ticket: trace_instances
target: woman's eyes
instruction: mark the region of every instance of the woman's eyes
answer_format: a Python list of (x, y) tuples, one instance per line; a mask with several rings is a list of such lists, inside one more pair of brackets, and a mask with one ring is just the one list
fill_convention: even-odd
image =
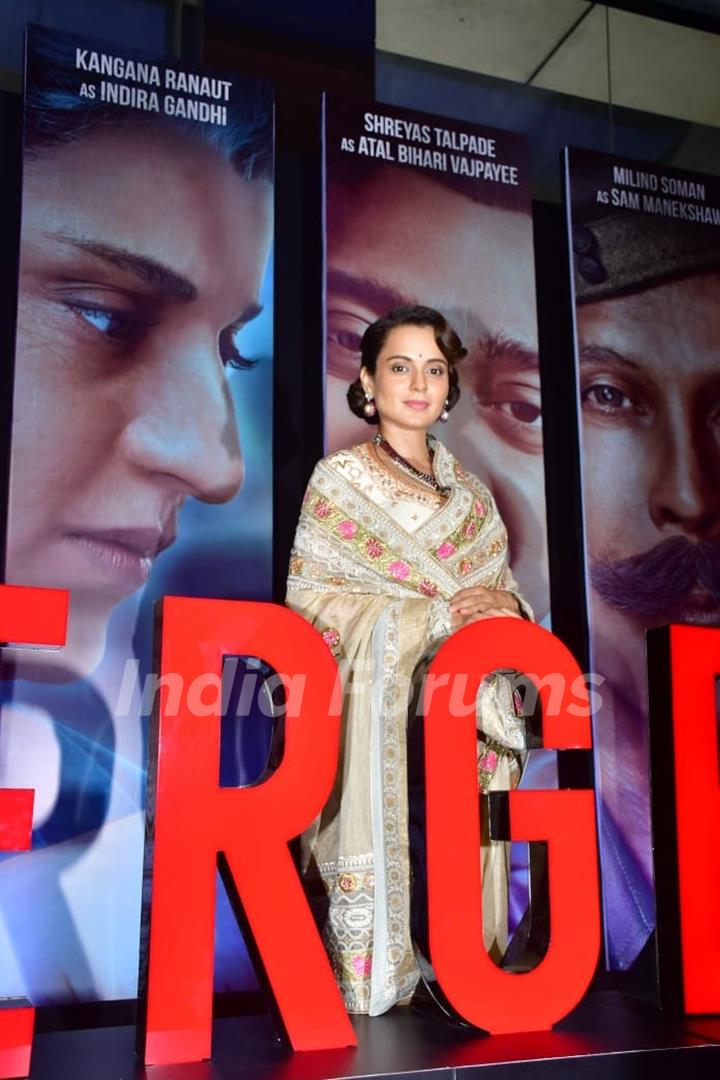
[[(426, 373), (433, 376), (442, 377), (445, 373), (445, 368), (441, 366), (435, 366), (426, 369)], [(390, 370), (395, 373), (402, 374), (407, 372), (410, 370), (409, 365), (398, 363), (391, 365)]]

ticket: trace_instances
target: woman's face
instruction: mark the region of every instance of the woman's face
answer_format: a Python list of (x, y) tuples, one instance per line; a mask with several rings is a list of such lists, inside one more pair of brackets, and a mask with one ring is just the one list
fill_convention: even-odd
[(377, 411), (384, 433), (391, 437), (391, 430), (426, 430), (439, 418), (449, 391), (448, 365), (436, 343), (433, 327), (407, 325), (391, 330), (377, 357), (375, 373), (371, 375), (364, 367), (360, 373), (364, 388), (374, 397)]
[(143, 585), (155, 556), (174, 539), (178, 510), (187, 495), (218, 504), (231, 498), (242, 484), (243, 465), (228, 385), (228, 370), (244, 366), (237, 339), (242, 326), (255, 315), (270, 236), (271, 198), (268, 185), (243, 181), (212, 149), (171, 132), (97, 131), (83, 140), (30, 157), (25, 166), (7, 573), (12, 583), (71, 588), (69, 640), (62, 660), (85, 670), (102, 655), (107, 618), (114, 604)]

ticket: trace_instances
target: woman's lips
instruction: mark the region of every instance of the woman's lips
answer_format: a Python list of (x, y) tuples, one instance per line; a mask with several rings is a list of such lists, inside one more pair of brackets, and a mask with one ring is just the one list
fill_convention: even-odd
[(146, 528), (128, 529), (124, 528), (112, 530), (85, 530), (71, 531), (67, 535), (89, 560), (103, 582), (111, 581), (121, 587), (124, 592), (132, 592), (144, 585), (149, 575), (153, 560), (159, 552), (173, 542), (175, 533), (167, 533), (156, 528)]
[(420, 410), (424, 410), (429, 408), (429, 403), (425, 401), (417, 400), (407, 400), (403, 402), (407, 406), (413, 409)]

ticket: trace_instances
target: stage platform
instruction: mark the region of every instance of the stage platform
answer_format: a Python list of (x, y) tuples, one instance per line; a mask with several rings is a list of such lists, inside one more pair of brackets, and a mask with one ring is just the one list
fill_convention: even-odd
[(323, 1080), (372, 1077), (441, 1080), (587, 1080), (614, 1078), (690, 1078), (700, 1080), (720, 1078), (720, 1019), (689, 1020), (681, 1024), (667, 1024), (658, 1014), (638, 1011), (617, 993), (590, 993), (581, 1005), (551, 1032), (489, 1037), (453, 1025), (438, 1015), (401, 1007), (380, 1018), (357, 1017), (353, 1020), (360, 1044), (356, 1049), (293, 1054), (276, 1040), (269, 1021), (263, 1014), (215, 1021), (213, 1061), (190, 1065), (144, 1068), (136, 1062), (133, 1050), (135, 1031), (131, 1026), (36, 1034), (33, 1056), (31, 1080), (259, 1080)]

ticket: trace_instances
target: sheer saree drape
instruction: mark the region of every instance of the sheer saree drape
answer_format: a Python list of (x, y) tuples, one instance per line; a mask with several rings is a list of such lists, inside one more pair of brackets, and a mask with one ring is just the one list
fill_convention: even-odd
[[(476, 584), (517, 592), (508, 564), (506, 531), (488, 489), (463, 470), (441, 443), (436, 443), (434, 475), (450, 492), (445, 500), (421, 491), (382, 467), (368, 444), (327, 457), (315, 469), (305, 497), (290, 563), (287, 604), (315, 625), (338, 660), (344, 691), (341, 754), (334, 791), (320, 816), (303, 838), (303, 868), (310, 893), (324, 903), (324, 938), (348, 1011), (379, 1014), (411, 995), (419, 976), (410, 937), (410, 876), (406, 741), (412, 689), (435, 649), (450, 632), (449, 598), (463, 587)], [(511, 788), (517, 783), (524, 736), (508, 682), (498, 675), (482, 687), (476, 705), (479, 736), (478, 770), (482, 790)], [(483, 844), (483, 905), (486, 947), (499, 956), (507, 940), (507, 844)]]

